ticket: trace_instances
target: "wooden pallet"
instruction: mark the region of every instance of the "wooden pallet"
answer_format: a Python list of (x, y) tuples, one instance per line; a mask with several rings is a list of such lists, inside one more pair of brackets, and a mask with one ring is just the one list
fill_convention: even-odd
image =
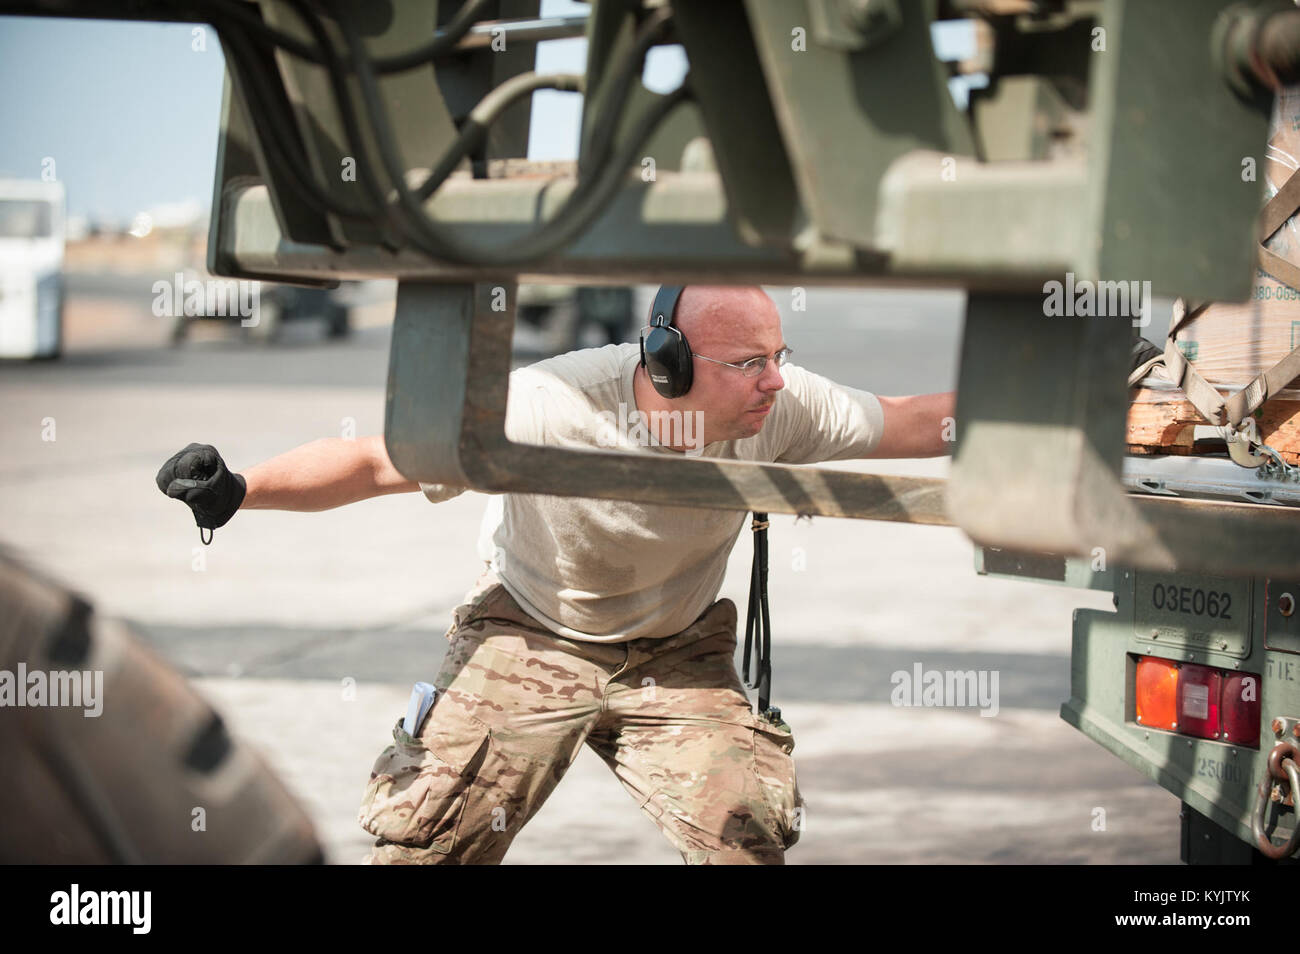
[[(1182, 391), (1162, 391), (1136, 387), (1132, 392), (1127, 427), (1128, 453), (1140, 455), (1191, 455), (1222, 447), (1193, 440), (1194, 427), (1208, 423), (1185, 397)], [(1275, 449), (1290, 463), (1300, 465), (1300, 396), (1292, 397), (1297, 392), (1289, 391), (1265, 402), (1257, 412), (1257, 423), (1262, 441)]]

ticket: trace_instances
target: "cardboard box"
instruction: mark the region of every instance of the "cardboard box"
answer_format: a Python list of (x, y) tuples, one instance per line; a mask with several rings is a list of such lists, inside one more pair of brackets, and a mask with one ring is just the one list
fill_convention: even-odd
[[(1300, 292), (1259, 269), (1256, 274), (1251, 300), (1242, 304), (1215, 303), (1176, 332), (1175, 341), (1189, 361), (1207, 381), (1225, 393), (1236, 392), (1261, 372), (1270, 368), (1300, 344)], [(1270, 139), (1263, 161), (1256, 167), (1265, 180), (1265, 193), (1270, 200), (1300, 165), (1300, 87), (1290, 87), (1276, 98)], [(1300, 266), (1300, 216), (1292, 215), (1265, 244), (1274, 253)], [(1300, 398), (1300, 377), (1277, 397)]]

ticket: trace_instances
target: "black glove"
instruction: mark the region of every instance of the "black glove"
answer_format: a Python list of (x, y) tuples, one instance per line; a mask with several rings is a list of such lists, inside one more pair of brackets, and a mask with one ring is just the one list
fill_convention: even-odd
[(160, 490), (169, 497), (182, 500), (193, 510), (198, 528), (210, 530), (224, 526), (236, 512), (243, 501), (246, 491), (246, 482), (241, 475), (231, 473), (215, 448), (210, 445), (192, 443), (168, 460), (157, 473), (156, 482)]

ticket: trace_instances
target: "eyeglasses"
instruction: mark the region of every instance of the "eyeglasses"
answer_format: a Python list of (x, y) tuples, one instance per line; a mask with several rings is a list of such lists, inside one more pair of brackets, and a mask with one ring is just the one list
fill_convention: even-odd
[[(738, 364), (711, 358), (695, 353), (694, 357), (740, 370), (745, 377), (750, 378), (757, 377), (763, 373), (769, 358), (765, 356), (759, 356)], [(774, 358), (777, 368), (784, 367), (793, 351), (789, 348), (785, 348), (775, 353)]]

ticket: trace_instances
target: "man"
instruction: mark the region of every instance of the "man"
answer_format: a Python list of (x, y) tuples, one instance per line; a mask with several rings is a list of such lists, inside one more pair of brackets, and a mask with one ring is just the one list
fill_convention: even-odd
[[(378, 839), (370, 860), (396, 863), (497, 862), (565, 773), (584, 742), (606, 761), (639, 805), (690, 863), (780, 863), (802, 828), (802, 807), (792, 757), (793, 737), (786, 723), (754, 715), (735, 669), (736, 607), (717, 598), (729, 554), (747, 514), (583, 498), (506, 494), (497, 520), (488, 522), (490, 565), (453, 617), (432, 711), (413, 739), (399, 727), (371, 773), (359, 820)], [(954, 414), (952, 393), (881, 399), (784, 363), (788, 352), (776, 306), (760, 288), (688, 286), (668, 318), (691, 348), (689, 388), (679, 395), (649, 374), (637, 345), (616, 345), (561, 355), (511, 374), (506, 431), (517, 442), (789, 463), (868, 457), (925, 457), (946, 454), (945, 420)], [(193, 506), (201, 526), (220, 526), (238, 509), (322, 510), (380, 494), (421, 490), (435, 503), (462, 491), (409, 481), (395, 470), (379, 437), (353, 441), (316, 441), (233, 476), (213, 449), (190, 445), (159, 472), (159, 488)]]

